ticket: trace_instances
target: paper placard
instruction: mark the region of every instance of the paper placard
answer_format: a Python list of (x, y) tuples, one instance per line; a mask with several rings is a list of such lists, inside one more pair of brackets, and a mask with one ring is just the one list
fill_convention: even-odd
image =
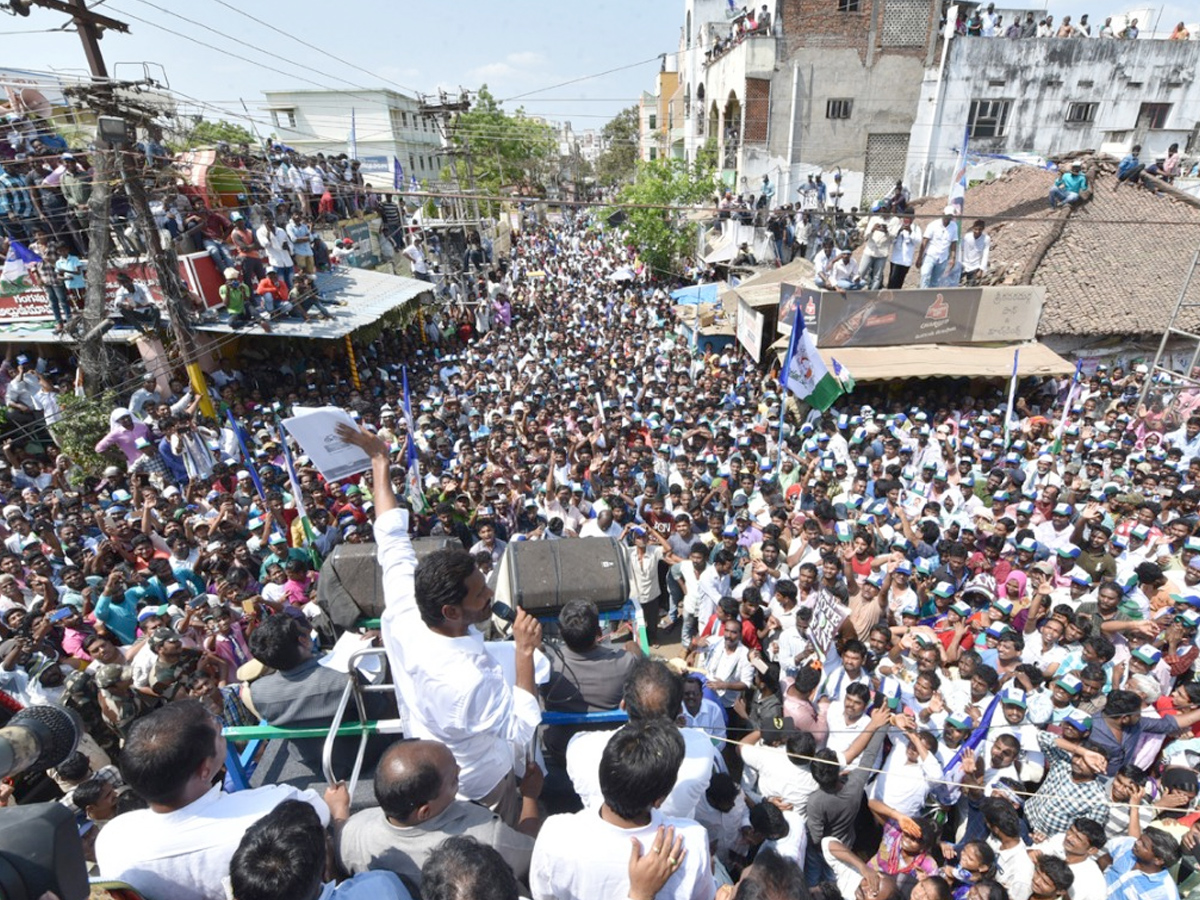
[(283, 424), (324, 478), (331, 482), (341, 480), (371, 469), (371, 458), (360, 448), (341, 439), (337, 433), (337, 425), (344, 424), (357, 430), (357, 425), (345, 410), (337, 407), (322, 407), (318, 408), (306, 408), (302, 414), (283, 420)]

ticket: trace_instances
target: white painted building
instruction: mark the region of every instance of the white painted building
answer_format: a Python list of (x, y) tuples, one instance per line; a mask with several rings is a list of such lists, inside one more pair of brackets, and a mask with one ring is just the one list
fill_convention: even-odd
[(752, 32), (728, 48), (713, 52), (714, 43), (727, 37), (734, 22), (726, 14), (729, 4), (712, 0), (685, 0), (685, 30), (678, 58), (685, 116), (679, 139), (690, 161), (707, 141), (715, 142), (721, 176), (727, 188), (737, 194), (756, 194), (766, 174), (776, 186), (776, 203), (797, 202), (799, 188), (809, 174), (822, 174), (832, 200), (837, 176), (841, 178), (840, 205), (846, 209), (883, 196), (902, 175), (923, 71), (935, 59), (937, 8), (927, 0), (768, 0), (771, 28)]
[[(951, 41), (943, 71), (934, 66), (925, 73), (904, 173), (913, 193), (946, 194), (956, 168), (965, 130), (970, 134), (969, 153), (1043, 157), (1081, 149), (1095, 149), (1121, 157), (1136, 143), (1143, 147), (1141, 157), (1148, 164), (1177, 142), (1182, 153), (1200, 153), (1200, 85), (1197, 81), (1200, 41), (1080, 39), (1001, 39), (960, 38)], [(970, 174), (980, 178), (985, 169), (998, 172), (1007, 166), (1002, 162), (982, 159)]]
[(357, 152), (365, 179), (376, 186), (392, 185), (392, 158), (400, 160), (406, 182), (413, 175), (420, 181), (432, 181), (438, 178), (443, 163), (437, 154), (441, 141), (435, 122), (418, 114), (418, 101), (414, 98), (386, 89), (347, 92), (321, 90), (266, 91), (263, 107), (271, 118), (276, 140), (306, 154), (348, 154), (352, 117), (356, 135)]

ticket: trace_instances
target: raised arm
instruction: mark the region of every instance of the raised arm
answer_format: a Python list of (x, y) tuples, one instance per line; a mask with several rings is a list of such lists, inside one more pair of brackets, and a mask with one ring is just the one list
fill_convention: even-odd
[(341, 423), (337, 430), (339, 438), (364, 450), (371, 459), (376, 513), (375, 533), (378, 544), (378, 560), (383, 572), (385, 603), (388, 607), (398, 604), (416, 610), (413, 577), (417, 563), (417, 558), (408, 534), (409, 512), (401, 507), (391, 483), (389, 448), (385, 441), (365, 430), (357, 430)]

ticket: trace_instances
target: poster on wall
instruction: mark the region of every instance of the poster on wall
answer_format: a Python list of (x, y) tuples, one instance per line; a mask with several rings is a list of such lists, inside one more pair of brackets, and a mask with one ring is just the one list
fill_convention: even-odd
[(782, 285), (778, 324), (791, 326), (799, 309), (803, 311), (807, 328), (816, 332), (819, 347), (892, 346), (931, 343), (996, 343), (1035, 340), (1046, 291), (1041, 286), (997, 286), (991, 287), (837, 292), (786, 284)]
[(757, 361), (761, 358), (765, 316), (753, 308), (743, 299), (739, 298), (737, 302), (736, 319), (736, 333), (739, 342), (753, 360)]

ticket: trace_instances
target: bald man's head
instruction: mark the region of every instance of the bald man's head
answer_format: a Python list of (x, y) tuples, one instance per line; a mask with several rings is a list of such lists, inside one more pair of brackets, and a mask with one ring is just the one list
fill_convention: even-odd
[(402, 740), (392, 745), (380, 760), (376, 769), (374, 783), (376, 799), (388, 819), (397, 824), (416, 825), (442, 813), (453, 801), (458, 789), (459, 767), (449, 749), (438, 741)]
[(666, 719), (672, 721), (681, 714), (683, 679), (660, 660), (641, 657), (627, 675), (623, 689), (623, 705), (631, 721), (648, 721), (654, 719)]

